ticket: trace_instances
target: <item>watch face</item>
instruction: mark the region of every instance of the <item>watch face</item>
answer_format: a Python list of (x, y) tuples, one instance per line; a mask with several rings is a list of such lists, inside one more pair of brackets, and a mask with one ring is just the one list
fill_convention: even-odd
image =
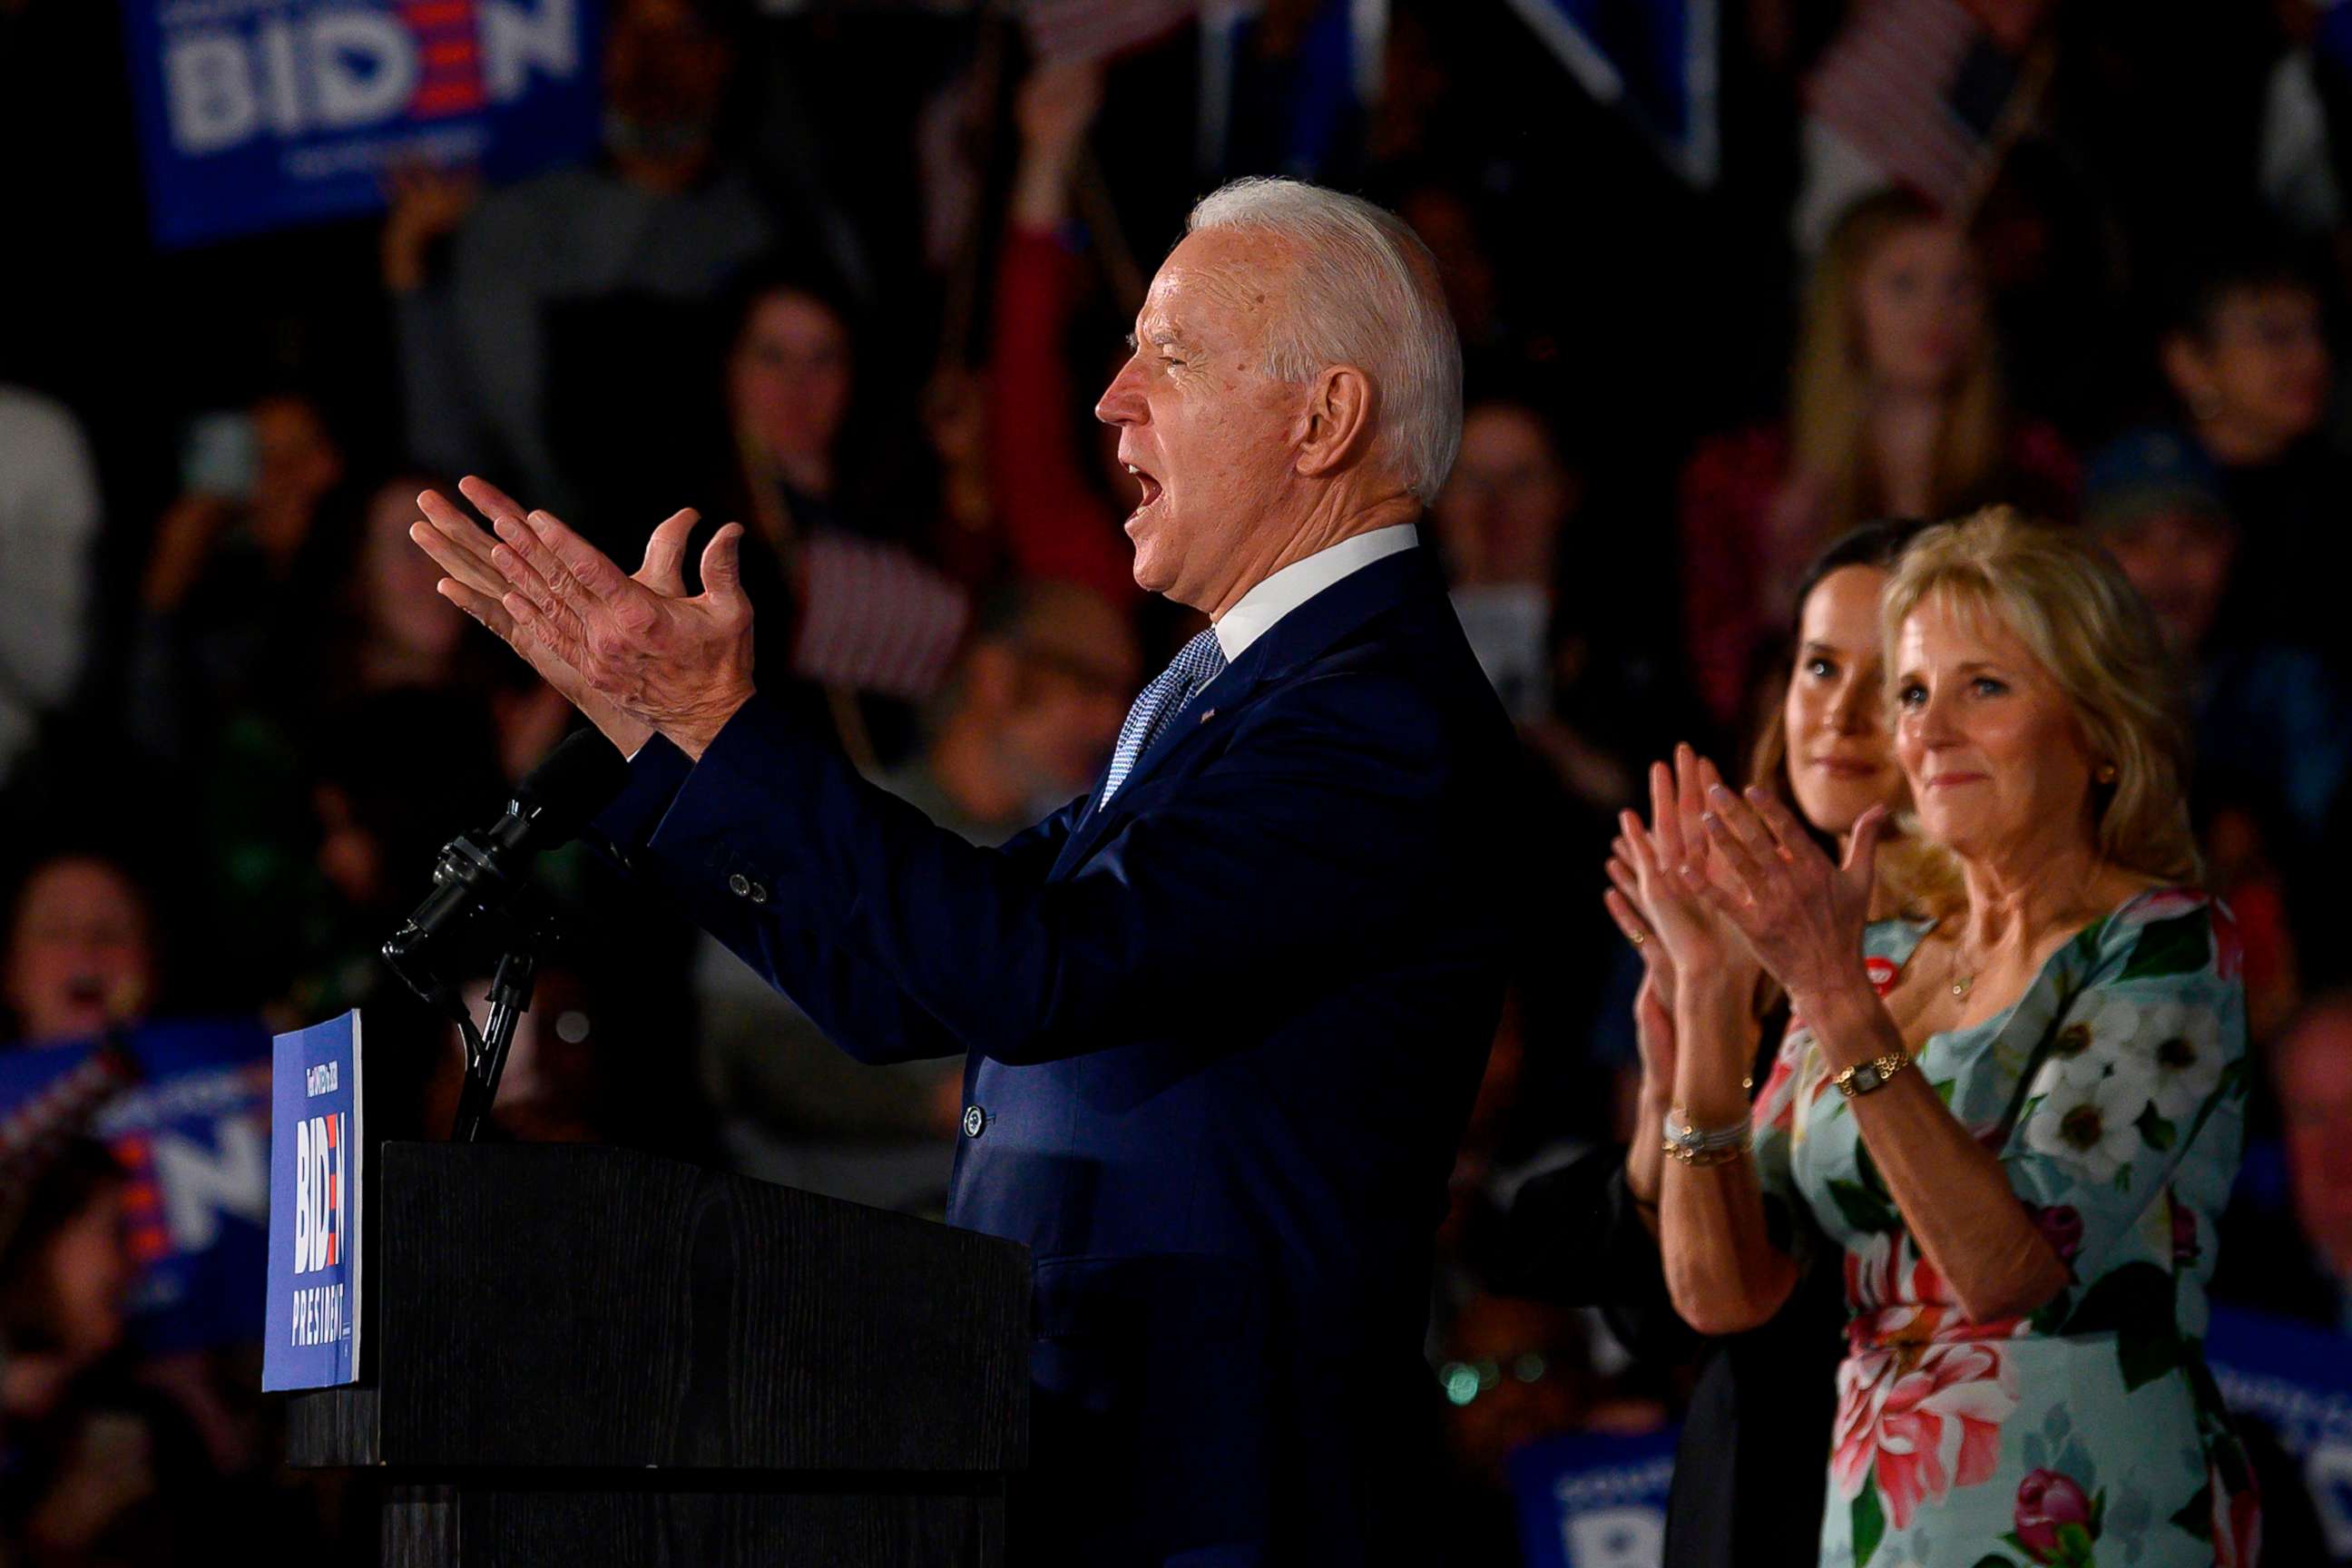
[(1853, 1088), (1858, 1091), (1867, 1091), (1875, 1088), (1881, 1080), (1881, 1075), (1874, 1065), (1865, 1064), (1855, 1070), (1853, 1081)]

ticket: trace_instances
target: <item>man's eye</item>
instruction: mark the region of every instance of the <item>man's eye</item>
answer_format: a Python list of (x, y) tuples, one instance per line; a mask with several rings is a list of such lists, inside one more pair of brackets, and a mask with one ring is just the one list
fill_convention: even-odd
[(1924, 687), (1916, 683), (1904, 685), (1897, 692), (1896, 699), (1898, 705), (1908, 708), (1914, 708), (1923, 704), (1927, 694)]
[(1838, 672), (1837, 668), (1832, 660), (1822, 658), (1817, 658), (1808, 661), (1804, 667), (1807, 673), (1815, 679), (1824, 680), (1834, 679)]

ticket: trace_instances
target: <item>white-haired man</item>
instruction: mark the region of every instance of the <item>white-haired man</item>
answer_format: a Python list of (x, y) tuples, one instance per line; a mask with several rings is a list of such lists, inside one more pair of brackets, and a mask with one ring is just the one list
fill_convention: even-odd
[(1138, 582), (1211, 617), (1136, 702), (1097, 789), (997, 851), (974, 848), (874, 791), (782, 709), (754, 692), (731, 524), (704, 556), (702, 595), (679, 588), (687, 512), (656, 529), (639, 574), (628, 578), (555, 521), (468, 481), (501, 543), (431, 495), (415, 536), (450, 573), (441, 590), (512, 643), (633, 758), (630, 786), (604, 819), (616, 847), (862, 1059), (965, 1057), (966, 1108), (950, 1221), (1027, 1243), (1035, 1264), (1032, 1480), (1011, 1514), (1017, 1562), (1339, 1564), (1420, 1556), (1415, 1503), (1433, 1495), (1432, 1383), (1421, 1360), (1431, 1241), (1501, 999), (1511, 737), (1412, 524), (1453, 462), (1461, 426), (1460, 354), (1428, 254), (1401, 222), (1360, 200), (1286, 181), (1254, 181), (1205, 198), (1150, 288), (1129, 359), (1098, 404), (1142, 492), (1129, 522)]

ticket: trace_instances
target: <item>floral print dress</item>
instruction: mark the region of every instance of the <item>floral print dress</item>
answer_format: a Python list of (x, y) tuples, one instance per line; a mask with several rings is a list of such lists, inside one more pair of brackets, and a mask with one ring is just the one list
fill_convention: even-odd
[[(2248, 1467), (2200, 1355), (2216, 1227), (2239, 1163), (2246, 1089), (2241, 946), (2228, 910), (2196, 891), (2158, 889), (2136, 897), (2069, 940), (2010, 1009), (1977, 1026), (1930, 1037), (1916, 1053), (1916, 1069), (2002, 1164), (2014, 1191), (2070, 1269), (2071, 1284), (2030, 1317), (1971, 1322), (1907, 1231), (1810, 1031), (1792, 1026), (1756, 1107), (1754, 1146), (1767, 1196), (1810, 1215), (1797, 1243), (1842, 1248), (1849, 1318), (1822, 1541), (1822, 1568), (2176, 1568), (2253, 1563), (2260, 1521)], [(1927, 933), (1926, 924), (1886, 921), (1865, 934), (1866, 964), (1883, 994)]]

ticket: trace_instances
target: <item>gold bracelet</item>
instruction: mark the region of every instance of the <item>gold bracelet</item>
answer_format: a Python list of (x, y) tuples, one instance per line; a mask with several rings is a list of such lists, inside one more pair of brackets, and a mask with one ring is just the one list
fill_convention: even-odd
[(1748, 1151), (1748, 1145), (1745, 1143), (1710, 1148), (1697, 1147), (1666, 1139), (1663, 1142), (1663, 1152), (1686, 1166), (1699, 1167), (1715, 1166), (1728, 1163), (1744, 1156)]
[(1848, 1068), (1836, 1074), (1832, 1080), (1843, 1097), (1850, 1100), (1880, 1089), (1892, 1078), (1912, 1063), (1914, 1058), (1898, 1050)]

